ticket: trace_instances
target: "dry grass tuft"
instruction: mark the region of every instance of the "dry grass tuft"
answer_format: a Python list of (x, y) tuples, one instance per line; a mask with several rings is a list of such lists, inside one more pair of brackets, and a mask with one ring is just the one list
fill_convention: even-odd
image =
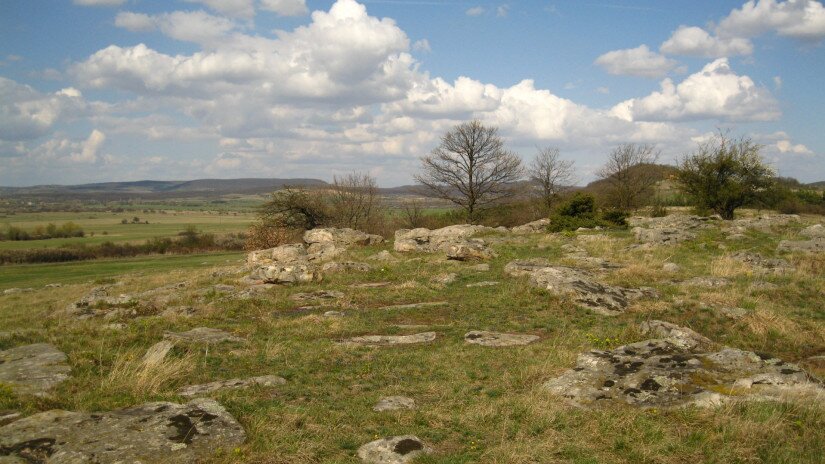
[(167, 358), (166, 353), (150, 350), (145, 356), (141, 356), (138, 351), (130, 351), (118, 356), (109, 374), (102, 380), (101, 387), (104, 391), (113, 392), (128, 392), (134, 395), (139, 396), (158, 393), (167, 385), (177, 380), (185, 377), (193, 371), (195, 366), (195, 358), (192, 354), (179, 358)]
[(753, 269), (745, 263), (728, 256), (723, 256), (712, 261), (710, 265), (710, 274), (717, 277), (734, 277), (742, 275), (746, 275), (749, 276), (753, 274)]
[(759, 335), (764, 335), (770, 332), (778, 333), (784, 335), (795, 333), (799, 333), (800, 329), (798, 325), (793, 321), (783, 316), (774, 313), (760, 307), (743, 319), (746, 324), (753, 333)]

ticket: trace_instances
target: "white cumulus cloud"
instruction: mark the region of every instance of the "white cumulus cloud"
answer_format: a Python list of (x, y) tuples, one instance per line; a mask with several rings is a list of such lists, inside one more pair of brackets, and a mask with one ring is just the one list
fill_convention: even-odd
[(308, 13), (308, 9), (305, 0), (261, 0), (261, 8), (265, 10), (273, 12), (281, 16), (300, 16)]
[(652, 78), (658, 78), (664, 76), (678, 65), (677, 61), (668, 58), (660, 54), (650, 50), (646, 45), (642, 45), (636, 48), (611, 51), (599, 56), (594, 62), (609, 73), (615, 75), (628, 75)]
[(679, 55), (714, 58), (719, 57), (726, 57), (738, 55), (750, 55), (753, 51), (753, 44), (746, 38), (737, 37), (721, 38), (712, 36), (702, 28), (696, 27), (680, 26), (660, 47), (661, 52), (674, 55)]

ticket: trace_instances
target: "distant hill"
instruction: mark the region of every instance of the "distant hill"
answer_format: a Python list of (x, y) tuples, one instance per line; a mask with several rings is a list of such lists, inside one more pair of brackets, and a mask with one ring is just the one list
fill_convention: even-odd
[[(676, 167), (670, 165), (652, 164), (645, 164), (634, 167), (633, 169), (649, 171), (659, 182), (667, 180), (672, 176), (676, 174), (678, 170)], [(588, 184), (584, 188), (584, 190), (594, 192), (601, 192), (610, 185), (606, 179), (599, 179)]]
[(819, 189), (825, 189), (825, 181), (817, 181), (819, 182), (814, 182), (806, 184), (804, 186), (809, 187)]

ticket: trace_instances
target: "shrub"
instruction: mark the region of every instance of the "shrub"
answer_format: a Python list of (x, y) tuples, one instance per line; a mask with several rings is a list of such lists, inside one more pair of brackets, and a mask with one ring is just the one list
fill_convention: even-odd
[(598, 227), (609, 228), (626, 227), (627, 213), (621, 210), (615, 209), (599, 212), (594, 197), (589, 194), (576, 193), (573, 197), (561, 204), (550, 217), (551, 223), (548, 229), (551, 232), (574, 231), (580, 228), (594, 228)]

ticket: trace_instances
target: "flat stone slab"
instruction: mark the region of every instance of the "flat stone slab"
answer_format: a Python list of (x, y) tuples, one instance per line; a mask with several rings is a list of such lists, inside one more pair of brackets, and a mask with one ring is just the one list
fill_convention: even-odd
[(217, 381), (204, 384), (187, 386), (179, 390), (178, 394), (182, 396), (193, 397), (191, 396), (205, 395), (219, 390), (228, 389), (238, 389), (245, 388), (257, 385), (267, 387), (286, 384), (286, 380), (281, 377), (273, 375), (267, 375), (265, 376), (260, 376), (243, 379), (233, 379)]
[(513, 334), (485, 331), (470, 331), (463, 337), (466, 343), (492, 347), (500, 347), (524, 345), (540, 340), (539, 336), (526, 334)]
[(392, 305), (380, 307), (379, 309), (388, 310), (393, 310), (414, 309), (419, 308), (441, 306), (449, 304), (447, 301), (436, 301), (434, 302), (425, 302), (404, 304)]
[(368, 335), (350, 338), (342, 341), (341, 344), (350, 345), (387, 346), (413, 344), (430, 342), (436, 339), (436, 332), (424, 332), (422, 333), (407, 335)]
[(9, 385), (16, 393), (42, 396), (54, 386), (69, 378), (70, 367), (67, 362), (67, 356), (53, 345), (45, 343), (39, 343), (16, 347), (0, 352), (0, 384)]
[(418, 455), (433, 452), (419, 438), (413, 435), (402, 435), (404, 436), (389, 437), (376, 440), (363, 445), (359, 448), (357, 453), (362, 462), (366, 464), (406, 464), (410, 462)]
[(339, 299), (344, 297), (344, 294), (342, 292), (331, 290), (318, 290), (318, 291), (302, 293), (297, 293), (290, 296), (289, 298), (296, 301), (323, 300)]
[(321, 269), (324, 272), (345, 272), (349, 271), (368, 272), (373, 268), (369, 264), (358, 262), (330, 262), (323, 265)]
[(651, 288), (627, 288), (605, 284), (597, 281), (586, 271), (570, 267), (546, 265), (546, 261), (539, 259), (516, 261), (508, 263), (505, 267), (505, 272), (513, 276), (521, 276), (528, 275), (530, 284), (559, 295), (571, 295), (576, 303), (589, 309), (599, 314), (610, 316), (620, 314), (626, 310), (632, 300), (643, 297), (657, 297), (657, 292)]
[(379, 412), (392, 410), (409, 409), (415, 409), (415, 402), (412, 398), (401, 396), (391, 396), (382, 398), (379, 401), (373, 408), (374, 411)]
[(53, 410), (36, 414), (0, 427), (0, 461), (28, 463), (190, 463), (201, 462), (214, 455), (218, 448), (231, 449), (245, 441), (245, 432), (238, 422), (218, 403), (209, 399), (198, 399), (186, 404), (157, 402), (101, 413), (87, 413)]
[(482, 287), (492, 286), (496, 286), (500, 284), (500, 282), (496, 281), (482, 281), (480, 282), (470, 283), (466, 285), (467, 288)]
[(822, 382), (812, 377), (797, 366), (769, 356), (727, 347), (713, 351), (711, 342), (692, 330), (662, 321), (651, 321), (642, 330), (664, 338), (647, 340), (622, 346), (612, 350), (593, 350), (579, 355), (576, 366), (544, 384), (546, 389), (578, 406), (595, 406), (608, 403), (624, 403), (640, 407), (715, 406), (731, 400), (770, 399), (781, 399), (791, 395), (809, 396), (825, 394)]
[(393, 283), (386, 281), (382, 282), (375, 282), (359, 283), (350, 285), (350, 288), (365, 288), (369, 289), (378, 288), (383, 288), (391, 285)]
[(204, 327), (198, 327), (185, 332), (165, 332), (164, 338), (175, 341), (205, 343), (209, 344), (225, 342), (242, 342), (242, 339), (222, 330)]

